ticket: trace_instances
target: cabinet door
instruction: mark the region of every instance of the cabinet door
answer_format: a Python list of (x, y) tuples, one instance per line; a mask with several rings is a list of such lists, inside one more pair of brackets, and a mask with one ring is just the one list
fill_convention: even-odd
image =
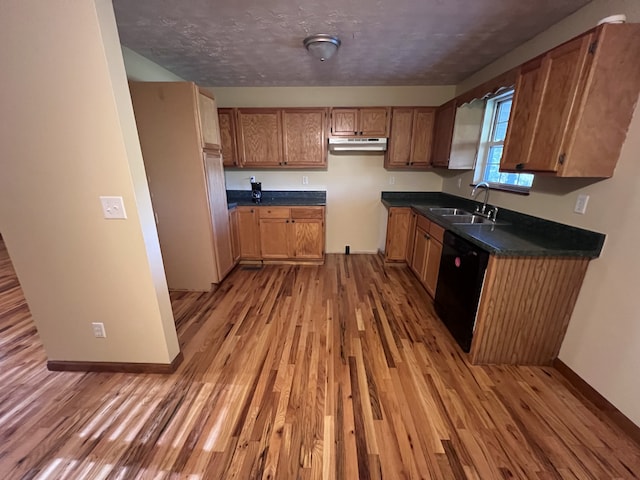
[(409, 228), (411, 224), (411, 208), (403, 208), (393, 207), (389, 209), (385, 255), (385, 261), (397, 261), (402, 262), (406, 261), (407, 253), (407, 244), (409, 237)]
[(221, 154), (204, 152), (204, 161), (205, 175), (207, 183), (207, 192), (211, 222), (211, 229), (218, 274), (219, 283), (224, 278), (235, 265), (232, 249), (231, 234), (230, 230), (228, 209), (225, 186), (225, 182)]
[(414, 244), (416, 232), (417, 218), (417, 214), (412, 211), (410, 220), (409, 233), (407, 241), (407, 245), (406, 258), (407, 265), (411, 266), (413, 261), (414, 251)]
[(198, 88), (198, 108), (200, 120), (202, 143), (202, 148), (217, 149), (220, 147), (220, 133), (216, 103), (213, 95), (208, 92)]
[(413, 118), (411, 147), (410, 162), (413, 167), (427, 167), (430, 165), (432, 148), (435, 117), (435, 108), (415, 108)]
[(324, 207), (319, 206), (317, 207), (291, 207), (290, 242), (291, 242), (293, 258), (297, 259), (322, 260), (324, 253), (324, 244), (325, 240), (324, 229)]
[(231, 234), (232, 252), (234, 263), (237, 263), (240, 257), (240, 241), (239, 234), (238, 215), (237, 208), (233, 208), (233, 209), (229, 211), (229, 218)]
[(424, 278), (425, 287), (430, 295), (434, 298), (437, 285), (441, 254), (443, 248), (441, 243), (431, 237), (429, 240)]
[(260, 248), (262, 259), (286, 259), (292, 257), (291, 248), (289, 241), (289, 234), (290, 218), (260, 218), (259, 224), (260, 232)]
[(236, 137), (235, 118), (233, 109), (218, 109), (218, 115), (220, 131), (220, 136), (221, 150), (223, 158), (223, 165), (226, 167), (233, 167), (238, 165), (236, 141)]
[(539, 80), (541, 74), (542, 62), (539, 58), (531, 61), (521, 67), (516, 81), (514, 98), (504, 144), (500, 167), (501, 170), (515, 170), (520, 168), (528, 162), (531, 153), (533, 133), (538, 120), (539, 111), (538, 104), (542, 84)]
[(564, 138), (568, 131), (568, 120), (576, 101), (576, 94), (586, 62), (593, 35), (585, 35), (553, 50), (546, 55), (543, 61), (541, 81), (542, 81), (541, 96), (537, 106), (540, 110), (537, 123), (533, 133), (531, 154), (524, 168), (533, 171), (556, 171), (561, 160), (561, 146)]
[(282, 156), (282, 130), (280, 110), (274, 109), (239, 109), (237, 114), (238, 142), (239, 155), (242, 165), (249, 167), (258, 167), (279, 166)]
[(415, 232), (413, 254), (413, 258), (411, 264), (412, 269), (420, 281), (424, 284), (424, 277), (429, 246), (429, 235), (424, 229), (418, 226)]
[(586, 66), (593, 35), (589, 34), (576, 39), (550, 51), (542, 59), (535, 60), (524, 66), (518, 77), (510, 125), (511, 134), (507, 138), (501, 169), (506, 170), (548, 172), (555, 172), (563, 161), (561, 149), (563, 141), (569, 131), (568, 121), (577, 101), (576, 96), (582, 75)]
[(342, 108), (334, 108), (331, 112), (331, 134), (335, 136), (354, 136), (358, 134), (358, 109)]
[(388, 136), (389, 128), (389, 109), (385, 107), (377, 107), (373, 108), (361, 108), (359, 112), (359, 135), (367, 137), (384, 137)]
[(432, 166), (444, 167), (448, 166), (452, 142), (456, 108), (456, 101), (455, 99), (437, 108), (435, 115), (434, 135), (431, 162)]
[(323, 220), (317, 219), (291, 219), (290, 229), (293, 254), (293, 258), (298, 259), (322, 259), (324, 250), (324, 224)]
[(238, 225), (238, 233), (240, 248), (240, 255), (241, 259), (260, 259), (260, 231), (258, 221), (257, 207), (237, 207)]
[(414, 112), (414, 108), (392, 108), (390, 133), (389, 142), (389, 147), (385, 156), (385, 167), (408, 167), (411, 161), (412, 139)]
[(286, 109), (282, 111), (283, 123), (283, 129), (284, 165), (298, 167), (319, 167), (326, 166), (327, 158), (326, 109)]

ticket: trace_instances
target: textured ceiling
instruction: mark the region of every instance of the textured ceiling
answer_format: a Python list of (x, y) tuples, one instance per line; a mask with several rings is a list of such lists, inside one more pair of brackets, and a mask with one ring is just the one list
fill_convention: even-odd
[[(456, 84), (492, 61), (586, 4), (591, 0), (326, 0), (319, 2), (304, 0), (222, 1), (202, 0), (113, 0), (121, 40), (124, 45), (180, 76), (206, 86), (300, 86), (329, 85), (435, 85)], [(310, 56), (302, 45), (303, 38), (316, 32), (338, 35), (343, 43), (336, 55), (323, 63)]]

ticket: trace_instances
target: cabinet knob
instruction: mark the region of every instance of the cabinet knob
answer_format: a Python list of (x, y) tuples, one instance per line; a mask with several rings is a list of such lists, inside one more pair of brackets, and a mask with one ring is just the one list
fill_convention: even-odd
[(407, 160), (406, 165), (410, 165), (410, 161), (409, 163)]
[(286, 223), (289, 223), (289, 220), (287, 218)]
[(295, 220), (291, 220), (291, 223), (295, 223)]
[(286, 160), (285, 162), (283, 162), (284, 165), (288, 165), (287, 164)]
[(520, 164), (516, 164), (516, 167), (515, 165), (516, 170), (523, 170), (525, 166), (523, 163), (518, 163)]
[(356, 135), (359, 133), (356, 131), (353, 132), (355, 136)]
[(428, 240), (429, 238), (430, 240), (430, 237), (427, 233), (426, 235), (425, 233), (424, 238)]
[(361, 131), (360, 130), (359, 135), (363, 135), (363, 131)]

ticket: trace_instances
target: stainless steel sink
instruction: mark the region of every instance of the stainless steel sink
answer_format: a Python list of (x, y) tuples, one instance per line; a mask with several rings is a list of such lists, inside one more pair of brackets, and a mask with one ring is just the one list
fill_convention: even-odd
[(433, 213), (438, 215), (447, 216), (468, 216), (472, 214), (466, 210), (455, 208), (445, 208), (436, 207), (428, 209)]
[(447, 221), (454, 224), (495, 224), (492, 220), (479, 215), (467, 214), (458, 214), (456, 215), (442, 215), (442, 218)]

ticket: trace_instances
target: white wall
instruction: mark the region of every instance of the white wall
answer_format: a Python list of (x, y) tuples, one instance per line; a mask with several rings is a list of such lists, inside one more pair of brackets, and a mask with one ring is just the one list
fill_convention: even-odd
[(185, 80), (174, 74), (168, 70), (162, 67), (124, 46), (121, 46), (122, 54), (128, 79), (134, 81), (163, 82), (182, 81)]
[[(3, 2), (0, 8), (1, 77), (0, 104), (5, 117), (0, 133), (0, 157), (3, 163), (0, 178), (0, 227), (49, 360), (97, 362), (170, 363), (179, 351), (155, 226), (111, 2), (107, 0), (76, 2), (43, 2), (36, 0)], [(103, 220), (99, 195), (123, 196), (128, 220)], [(104, 322), (108, 338), (94, 339), (90, 322)], [(48, 88), (42, 88), (42, 80), (46, 75)]]
[[(343, 253), (345, 245), (350, 245), (352, 253), (373, 253), (384, 248), (386, 221), (386, 211), (380, 202), (380, 191), (439, 191), (442, 187), (442, 176), (433, 172), (412, 172), (388, 171), (383, 168), (383, 155), (359, 155), (349, 156), (328, 154), (328, 169), (322, 171), (300, 170), (226, 170), (227, 189), (250, 189), (249, 177), (254, 174), (264, 190), (327, 190), (326, 249), (328, 253)], [(312, 106), (374, 106), (385, 105), (404, 106), (439, 105), (454, 96), (454, 86), (434, 87), (320, 87), (210, 88), (221, 107), (289, 107)], [(309, 176), (309, 185), (302, 185), (302, 175)]]
[[(637, 242), (640, 237), (640, 183), (640, 163), (637, 158), (640, 151), (640, 114), (637, 108), (614, 175), (611, 179), (601, 181), (561, 179), (549, 179), (537, 175), (530, 197), (491, 191), (491, 203), (497, 205), (607, 234), (605, 247), (600, 258), (591, 262), (559, 358), (597, 390), (633, 421), (640, 426), (640, 383), (637, 378), (640, 367), (640, 312), (636, 299), (640, 265)], [(596, 0), (590, 4), (473, 76), (459, 86), (458, 94), (596, 25), (598, 20), (613, 14), (624, 13), (630, 22), (640, 22), (640, 2), (636, 0)], [(443, 191), (468, 197), (472, 177), (470, 173), (444, 180)], [(584, 216), (573, 213), (576, 197), (581, 193), (590, 195), (587, 212)], [(462, 190), (457, 187), (458, 177), (462, 179)]]

